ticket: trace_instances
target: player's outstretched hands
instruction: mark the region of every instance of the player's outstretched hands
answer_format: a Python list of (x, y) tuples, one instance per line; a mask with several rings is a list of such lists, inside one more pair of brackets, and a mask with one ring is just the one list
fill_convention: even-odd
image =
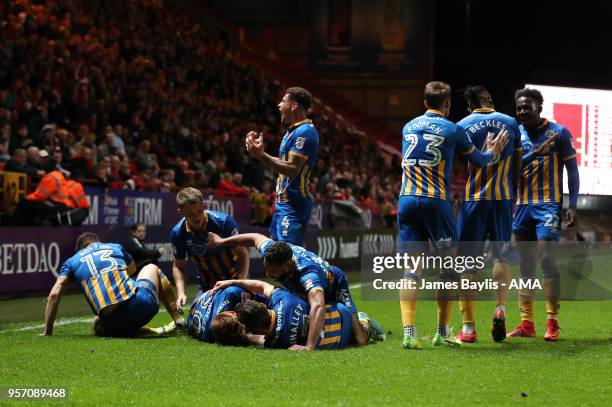
[(500, 154), (508, 142), (508, 131), (504, 128), (498, 135), (495, 139), (490, 138), (487, 142), (487, 149), (495, 155)]
[(551, 136), (544, 142), (533, 151), (538, 155), (542, 155), (545, 154), (553, 147), (556, 140), (558, 136), (556, 135), (552, 135), (554, 136)]
[(254, 131), (250, 131), (247, 135), (245, 144), (248, 153), (256, 157), (260, 156), (264, 153), (263, 138), (263, 134), (260, 132), (258, 133)]
[(212, 290), (214, 292), (225, 288), (230, 286), (234, 284), (234, 280), (223, 280), (221, 281), (217, 281), (215, 285)]

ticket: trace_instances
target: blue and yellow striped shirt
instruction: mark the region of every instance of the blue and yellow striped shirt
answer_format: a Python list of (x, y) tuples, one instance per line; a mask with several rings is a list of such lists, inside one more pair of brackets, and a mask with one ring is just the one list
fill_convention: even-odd
[(563, 194), (563, 169), (565, 161), (575, 158), (576, 152), (572, 144), (571, 134), (564, 126), (545, 120), (539, 127), (536, 135), (529, 135), (521, 124), (520, 128), (524, 157), (529, 156), (531, 152), (550, 137), (557, 137), (553, 147), (545, 154), (536, 156), (528, 162), (524, 162), (521, 176), (519, 180), (517, 199), (517, 204), (521, 205), (528, 204), (550, 203), (552, 202), (561, 203)]
[(95, 314), (99, 315), (101, 311), (108, 307), (128, 300), (136, 291), (135, 281), (129, 276), (128, 267), (133, 260), (120, 244), (96, 242), (81, 250), (63, 263), (59, 277), (69, 278), (78, 282), (87, 300)]
[(414, 119), (405, 125), (402, 132), (402, 183), (400, 195), (413, 196), (420, 196), (448, 200), (452, 199), (450, 186), (454, 154), (457, 149), (467, 156), (469, 160), (483, 165), (490, 161), (492, 157), (491, 153), (482, 154), (474, 146), (467, 135), (465, 129), (447, 119), (442, 112), (430, 109), (425, 114)]
[(494, 156), (493, 160), (484, 167), (480, 168), (471, 163), (467, 163), (467, 180), (465, 190), (465, 201), (496, 200), (512, 200), (513, 176), (513, 159), (515, 152), (519, 153), (522, 149), (521, 142), (521, 137), (517, 121), (510, 116), (497, 112), (493, 109), (484, 108), (474, 110), (471, 114), (457, 123), (465, 129), (470, 139), (477, 149), (485, 151), (488, 139), (494, 139), (505, 129), (508, 133), (508, 143), (499, 155)]
[(183, 217), (173, 228), (171, 232), (171, 240), (175, 259), (184, 260), (189, 255), (190, 261), (194, 263), (198, 270), (196, 281), (200, 291), (206, 291), (213, 288), (217, 281), (238, 277), (237, 258), (230, 247), (211, 248), (206, 244), (207, 232), (212, 232), (222, 237), (228, 237), (239, 233), (238, 226), (232, 217), (221, 212), (209, 210), (205, 210), (205, 226), (202, 232), (193, 232)]
[(282, 139), (279, 151), (279, 158), (285, 161), (289, 161), (290, 155), (295, 155), (306, 160), (295, 177), (291, 178), (285, 175), (279, 174), (276, 185), (276, 202), (282, 204), (287, 204), (297, 209), (301, 208), (305, 206), (304, 201), (311, 199), (309, 192), (309, 184), (311, 171), (314, 167), (316, 163), (319, 147), (319, 135), (311, 120), (306, 120), (293, 124), (287, 131)]

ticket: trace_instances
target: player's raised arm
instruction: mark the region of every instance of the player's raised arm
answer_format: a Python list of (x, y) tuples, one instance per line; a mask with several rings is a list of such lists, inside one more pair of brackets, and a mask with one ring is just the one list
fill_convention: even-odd
[(60, 299), (63, 292), (69, 280), (66, 276), (59, 276), (57, 279), (48, 296), (45, 311), (45, 320), (44, 335), (51, 336), (53, 332), (53, 327)]
[(258, 134), (252, 131), (247, 134), (246, 143), (247, 151), (265, 165), (271, 167), (275, 171), (288, 177), (293, 178), (298, 175), (299, 171), (308, 158), (302, 155), (290, 154), (288, 160), (284, 160), (265, 153), (263, 143), (263, 136), (261, 132)]
[(219, 236), (211, 232), (208, 236), (207, 244), (213, 247), (255, 247), (259, 248), (263, 242), (271, 239), (264, 235), (256, 233), (249, 233), (234, 235), (226, 238), (222, 238)]

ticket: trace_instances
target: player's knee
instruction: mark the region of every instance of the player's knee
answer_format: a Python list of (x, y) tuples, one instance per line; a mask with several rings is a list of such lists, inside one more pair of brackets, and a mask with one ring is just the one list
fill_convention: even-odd
[(541, 260), (541, 264), (544, 278), (547, 279), (559, 279), (559, 275), (554, 257), (548, 255), (544, 255)]
[(144, 278), (145, 278), (152, 281), (156, 281), (159, 279), (161, 271), (158, 266), (157, 266), (153, 264), (149, 264), (145, 266), (144, 266), (139, 273), (137, 280)]

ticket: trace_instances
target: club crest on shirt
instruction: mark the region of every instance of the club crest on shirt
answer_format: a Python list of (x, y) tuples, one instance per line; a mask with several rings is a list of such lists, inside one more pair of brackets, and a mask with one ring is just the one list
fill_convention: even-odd
[(304, 146), (305, 142), (305, 138), (303, 137), (298, 137), (295, 142), (295, 147), (299, 149), (302, 149)]

